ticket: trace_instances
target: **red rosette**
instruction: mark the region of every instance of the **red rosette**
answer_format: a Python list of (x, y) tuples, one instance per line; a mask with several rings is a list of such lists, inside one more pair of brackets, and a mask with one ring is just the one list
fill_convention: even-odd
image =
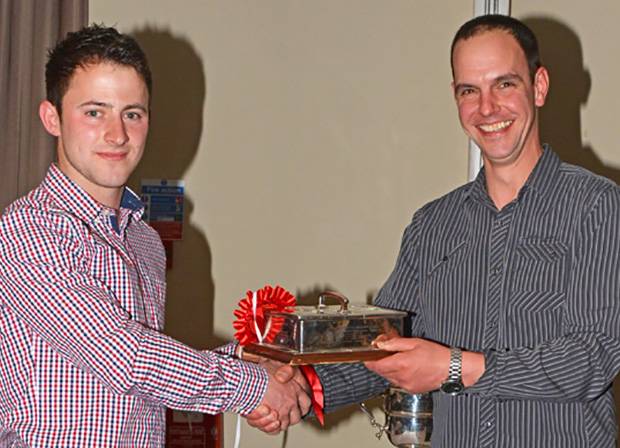
[(236, 331), (235, 336), (241, 346), (246, 346), (252, 343), (258, 342), (259, 338), (256, 331), (255, 322), (261, 333), (264, 333), (269, 324), (269, 329), (266, 335), (264, 335), (263, 342), (272, 342), (274, 338), (281, 328), (283, 323), (283, 318), (271, 318), (271, 323), (268, 322), (267, 311), (274, 312), (292, 312), (296, 303), (296, 299), (292, 294), (278, 284), (275, 288), (269, 285), (267, 285), (256, 291), (256, 314), (254, 315), (252, 302), (254, 293), (253, 291), (247, 291), (246, 296), (239, 301), (239, 308), (233, 312), (237, 319), (233, 323), (233, 327)]

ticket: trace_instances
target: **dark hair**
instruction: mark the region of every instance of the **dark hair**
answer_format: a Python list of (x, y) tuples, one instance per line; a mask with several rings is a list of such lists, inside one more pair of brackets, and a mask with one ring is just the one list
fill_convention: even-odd
[(490, 15), (482, 15), (470, 20), (461, 26), (455, 35), (452, 42), (450, 55), (452, 72), (454, 78), (453, 54), (455, 46), (459, 41), (468, 39), (482, 33), (495, 30), (505, 31), (513, 36), (523, 51), (527, 61), (531, 80), (533, 81), (537, 70), (541, 67), (541, 63), (537, 40), (535, 35), (532, 30), (519, 20), (505, 15), (492, 14)]
[(71, 32), (52, 49), (48, 53), (48, 60), (45, 71), (47, 98), (56, 108), (61, 116), (61, 104), (75, 70), (93, 64), (108, 62), (134, 68), (144, 82), (150, 95), (152, 88), (152, 81), (151, 74), (145, 54), (133, 37), (120, 33), (114, 28), (93, 24), (75, 32)]

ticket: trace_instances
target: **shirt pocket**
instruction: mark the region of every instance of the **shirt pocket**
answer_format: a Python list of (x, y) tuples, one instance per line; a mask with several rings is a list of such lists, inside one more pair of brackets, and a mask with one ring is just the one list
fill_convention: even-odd
[(527, 237), (521, 239), (517, 247), (517, 254), (523, 258), (535, 262), (555, 263), (557, 260), (561, 259), (568, 249), (568, 244), (553, 238), (537, 237)]
[(552, 238), (527, 237), (520, 240), (517, 246), (511, 273), (511, 294), (518, 294), (529, 291), (565, 292), (566, 286), (568, 244)]
[(467, 240), (453, 244), (439, 253), (439, 255), (430, 263), (430, 267), (427, 273), (428, 281), (439, 277), (442, 277), (451, 272), (464, 261), (467, 245)]
[(521, 239), (517, 246), (510, 277), (511, 281), (509, 298), (507, 306), (507, 332), (508, 346), (533, 346), (547, 340), (561, 336), (563, 332), (563, 321), (566, 298), (566, 287), (568, 263), (567, 259), (568, 245), (561, 241), (551, 238), (528, 237)]
[(430, 338), (443, 341), (456, 340), (455, 329), (461, 329), (463, 321), (476, 318), (472, 315), (478, 307), (472, 305), (472, 301), (477, 300), (478, 296), (467, 290), (468, 277), (467, 264), (470, 244), (466, 241), (455, 241), (438, 248), (422, 264), (425, 268), (419, 290), (419, 301), (422, 318), (424, 322), (425, 335)]

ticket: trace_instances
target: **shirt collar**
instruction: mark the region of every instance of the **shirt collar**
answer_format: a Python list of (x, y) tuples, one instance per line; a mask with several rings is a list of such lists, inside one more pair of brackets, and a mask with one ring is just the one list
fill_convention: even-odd
[[(555, 179), (559, 174), (559, 168), (561, 164), (561, 160), (548, 144), (543, 144), (543, 152), (529, 176), (524, 185), (519, 192), (519, 198), (526, 190), (531, 190), (541, 195), (545, 195), (555, 183)], [(491, 201), (486, 190), (486, 178), (483, 166), (476, 177), (470, 184), (469, 188), (465, 190), (464, 199), (471, 198), (488, 202)]]
[[(56, 164), (51, 164), (42, 185), (49, 193), (55, 201), (57, 207), (62, 210), (68, 211), (80, 219), (86, 222), (90, 222), (104, 218), (109, 224), (109, 217), (113, 210), (101, 204), (96, 200), (81, 187), (74, 182), (60, 170)], [(144, 207), (139, 197), (128, 187), (124, 187), (121, 203), (119, 221), (122, 230), (126, 225), (130, 215), (140, 220), (144, 210)]]
[(127, 187), (125, 187), (123, 193), (121, 200), (121, 209), (127, 209), (132, 212), (140, 211), (144, 209), (144, 205), (140, 198), (139, 198), (137, 194)]
[(524, 186), (531, 190), (536, 192), (541, 195), (545, 195), (556, 183), (556, 179), (560, 172), (559, 169), (561, 164), (561, 160), (548, 144), (543, 144), (543, 152), (532, 172), (528, 178)]

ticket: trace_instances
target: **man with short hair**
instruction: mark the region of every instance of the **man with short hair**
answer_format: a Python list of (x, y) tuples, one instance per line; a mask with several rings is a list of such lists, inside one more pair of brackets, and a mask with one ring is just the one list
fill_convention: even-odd
[[(549, 146), (540, 143), (538, 109), (544, 105), (549, 86), (549, 75), (540, 62), (535, 35), (522, 22), (506, 16), (490, 15), (476, 18), (463, 25), (454, 38), (451, 55), (454, 95), (462, 128), (481, 149), (484, 166), (475, 180), (420, 208), (406, 229), (396, 267), (374, 301), (379, 306), (409, 311), (412, 315), (412, 338), (397, 338), (377, 343), (379, 347), (396, 353), (381, 360), (361, 364), (321, 366), (315, 368), (323, 390), (325, 412), (366, 399), (384, 390), (390, 383), (414, 393), (434, 392), (432, 447), (495, 447), (552, 448), (615, 447), (617, 429), (611, 385), (620, 367), (620, 190), (614, 182), (561, 161)], [(270, 417), (260, 417), (260, 407), (249, 423), (262, 428), (269, 427)], [(304, 377), (288, 366), (280, 370), (303, 385)]]
[(70, 34), (50, 52), (46, 72), (47, 99), (40, 104), (40, 118), (47, 131), (57, 138), (57, 163), (51, 165), (41, 185), (6, 209), (0, 221), (0, 446), (71, 447), (165, 446), (165, 407), (206, 413), (233, 412), (249, 414), (261, 403), (272, 408), (277, 430), (286, 429), (289, 423), (296, 423), (309, 406), (309, 398), (297, 384), (274, 381), (274, 373), (261, 366), (240, 361), (233, 356), (234, 346), (225, 346), (217, 352), (195, 350), (162, 334), (165, 293), (165, 256), (161, 242), (155, 231), (142, 221), (143, 206), (138, 196), (124, 186), (142, 156), (149, 127), (151, 76), (146, 57), (134, 39), (111, 28), (91, 26)]

